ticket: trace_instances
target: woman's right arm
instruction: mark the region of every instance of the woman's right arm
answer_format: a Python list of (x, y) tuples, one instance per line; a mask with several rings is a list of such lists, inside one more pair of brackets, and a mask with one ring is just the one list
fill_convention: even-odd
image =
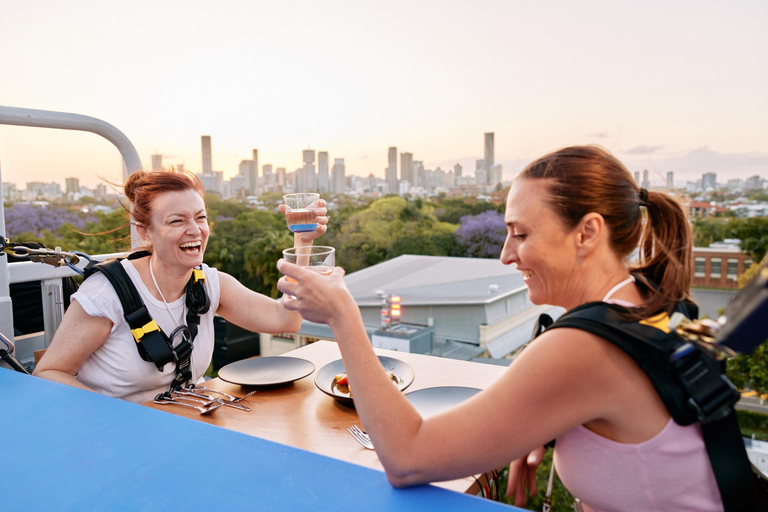
[(113, 325), (112, 321), (106, 318), (88, 315), (75, 299), (71, 304), (54, 336), (53, 340), (35, 369), (33, 375), (83, 389), (90, 390), (87, 386), (79, 382), (76, 378), (77, 373), (88, 358), (92, 354), (106, 341)]

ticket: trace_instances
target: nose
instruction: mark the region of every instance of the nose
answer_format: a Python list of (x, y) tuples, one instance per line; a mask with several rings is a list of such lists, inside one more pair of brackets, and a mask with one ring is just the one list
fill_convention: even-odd
[(515, 263), (517, 260), (517, 255), (513, 237), (508, 235), (503, 246), (500, 257), (500, 261), (505, 265), (509, 265)]
[(200, 233), (201, 231), (200, 227), (194, 219), (188, 222), (187, 221), (186, 230), (186, 234), (192, 235), (196, 235)]

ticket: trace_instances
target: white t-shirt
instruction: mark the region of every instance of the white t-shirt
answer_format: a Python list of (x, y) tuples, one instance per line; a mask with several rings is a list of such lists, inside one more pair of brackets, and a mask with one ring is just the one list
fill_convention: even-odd
[[(136, 342), (125, 319), (122, 306), (115, 290), (105, 276), (98, 272), (88, 278), (71, 298), (79, 303), (86, 313), (95, 317), (103, 317), (112, 321), (113, 325), (107, 340), (85, 362), (76, 377), (82, 383), (99, 393), (137, 403), (141, 403), (153, 399), (155, 395), (167, 390), (175, 375), (175, 362), (166, 364), (161, 373), (153, 363), (142, 360), (136, 346)], [(219, 276), (216, 269), (203, 264), (206, 292), (211, 304), (209, 311), (201, 317), (198, 333), (193, 342), (192, 366), (193, 382), (198, 381), (208, 368), (212, 358), (214, 343), (214, 332), (213, 319), (219, 304), (220, 294)], [(163, 302), (154, 298), (143, 282), (137, 270), (129, 260), (125, 259), (120, 261), (138, 291), (151, 316), (166, 335), (170, 335), (179, 325), (179, 320), (186, 322), (185, 295), (169, 304), (173, 319), (169, 314)], [(181, 336), (177, 336), (174, 346), (181, 342)]]

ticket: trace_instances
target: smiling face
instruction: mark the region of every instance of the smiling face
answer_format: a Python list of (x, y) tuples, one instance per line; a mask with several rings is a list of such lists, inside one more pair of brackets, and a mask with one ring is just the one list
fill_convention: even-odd
[(152, 213), (150, 226), (145, 226), (137, 223), (137, 231), (144, 241), (151, 246), (154, 258), (168, 271), (174, 268), (184, 271), (194, 268), (202, 263), (209, 235), (209, 229), (204, 201), (196, 191), (188, 189), (183, 191), (166, 192), (158, 196), (152, 203)]
[(570, 303), (568, 298), (577, 256), (576, 251), (575, 232), (566, 230), (561, 220), (549, 205), (546, 190), (546, 179), (517, 179), (509, 191), (505, 214), (508, 233), (501, 255), (501, 260), (505, 265), (514, 264), (521, 273), (529, 291), (529, 297), (532, 303), (563, 306)]

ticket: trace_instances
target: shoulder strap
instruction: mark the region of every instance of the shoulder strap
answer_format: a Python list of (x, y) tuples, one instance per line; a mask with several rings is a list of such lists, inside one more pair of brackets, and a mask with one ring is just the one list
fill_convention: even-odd
[(96, 271), (101, 272), (110, 282), (118, 295), (123, 309), (124, 317), (128, 323), (137, 345), (138, 352), (143, 360), (154, 363), (160, 372), (166, 364), (175, 361), (171, 345), (149, 313), (133, 283), (118, 258), (91, 266), (86, 271), (85, 277), (86, 279)]
[(621, 317), (629, 310), (616, 305), (604, 303), (590, 303), (570, 310), (549, 328), (572, 327), (597, 335), (621, 349), (644, 371), (675, 421), (683, 426), (697, 421), (701, 422), (702, 434), (726, 512), (748, 510), (757, 510), (756, 504), (760, 502), (757, 495), (758, 479), (748, 460), (733, 406), (740, 394), (723, 373), (722, 365), (674, 334), (644, 322), (632, 322)]

